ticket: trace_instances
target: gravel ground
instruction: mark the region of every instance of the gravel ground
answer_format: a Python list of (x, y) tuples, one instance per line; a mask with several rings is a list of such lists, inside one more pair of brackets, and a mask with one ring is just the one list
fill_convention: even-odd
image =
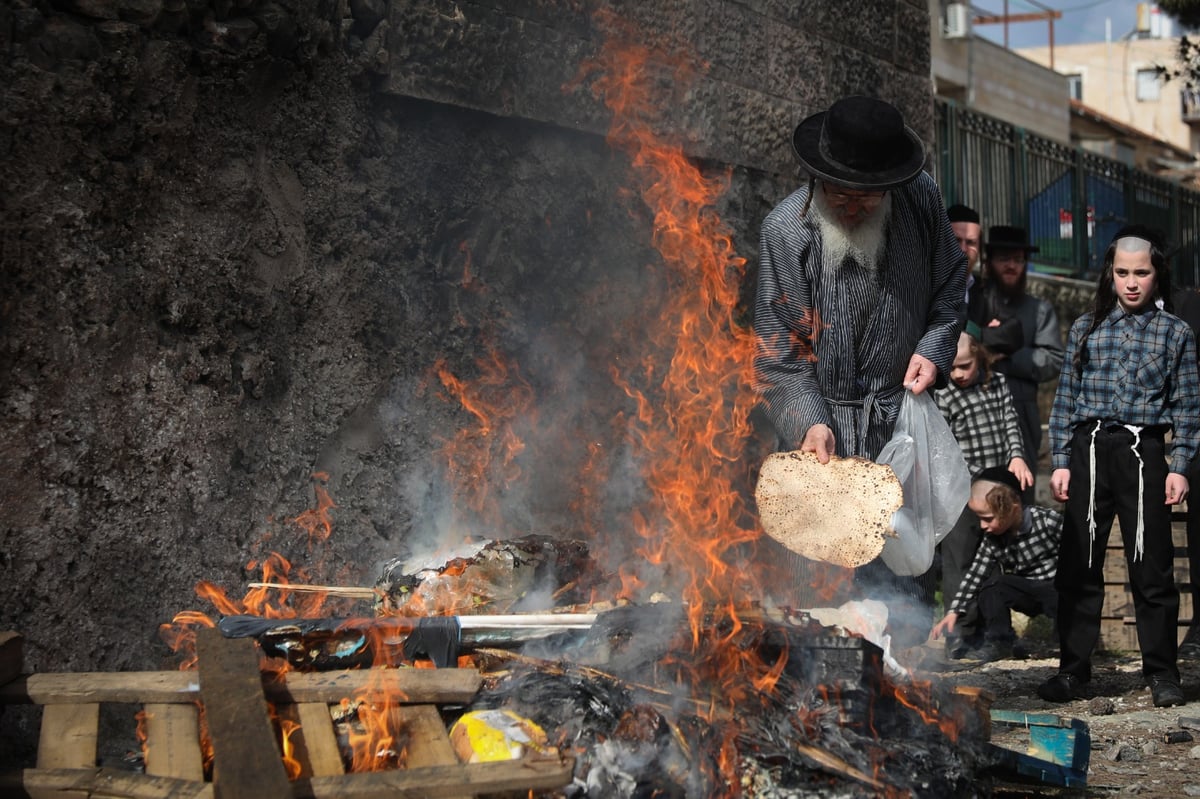
[[(931, 642), (907, 653), (918, 676), (949, 684), (982, 688), (994, 697), (992, 708), (1052, 714), (1083, 720), (1088, 725), (1092, 744), (1086, 792), (1071, 795), (1092, 797), (1109, 796), (1168, 797), (1200, 796), (1200, 661), (1179, 661), (1186, 704), (1180, 707), (1155, 708), (1142, 676), (1139, 653), (1098, 653), (1094, 658), (1090, 697), (1063, 704), (1048, 703), (1037, 696), (1036, 687), (1057, 671), (1058, 659), (1051, 646), (1044, 643), (1026, 660), (1009, 659), (985, 664), (967, 661), (947, 661), (943, 656), (941, 642)], [(1025, 789), (1003, 795), (1042, 795)], [(1001, 744), (1010, 743), (999, 736), (992, 739)]]

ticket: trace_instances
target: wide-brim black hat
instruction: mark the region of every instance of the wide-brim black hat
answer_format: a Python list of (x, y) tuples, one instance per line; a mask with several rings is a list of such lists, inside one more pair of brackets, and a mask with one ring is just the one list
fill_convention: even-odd
[(793, 148), (803, 167), (814, 177), (853, 189), (864, 190), (885, 190), (906, 184), (915, 178), (923, 168), (925, 159), (924, 145), (919, 136), (905, 124), (899, 110), (884, 101), (863, 96), (852, 96), (838, 100), (826, 111), (810, 115), (798, 125), (793, 135)]
[(994, 226), (989, 228), (984, 250), (989, 253), (996, 249), (1021, 250), (1027, 254), (1039, 252), (1039, 248), (1029, 244), (1028, 236), (1024, 228), (1012, 226)]

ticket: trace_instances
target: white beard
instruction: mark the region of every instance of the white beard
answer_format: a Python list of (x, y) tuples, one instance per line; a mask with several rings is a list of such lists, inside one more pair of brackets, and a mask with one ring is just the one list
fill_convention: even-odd
[(834, 210), (827, 202), (823, 192), (819, 186), (814, 187), (813, 208), (821, 236), (824, 265), (837, 269), (849, 259), (871, 273), (875, 272), (882, 257), (891, 207), (891, 194), (887, 193), (875, 211), (852, 228), (848, 228), (839, 221)]

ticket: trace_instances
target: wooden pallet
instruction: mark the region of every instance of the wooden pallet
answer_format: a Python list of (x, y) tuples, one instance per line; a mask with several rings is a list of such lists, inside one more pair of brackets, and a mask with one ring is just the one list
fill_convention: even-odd
[[(0, 632), (0, 703), (31, 703), (44, 706), (36, 767), (0, 775), (0, 796), (68, 797), (72, 799), (259, 799), (393, 797), (458, 797), (559, 788), (571, 782), (574, 763), (570, 757), (543, 755), (505, 762), (461, 764), (452, 747), (437, 705), (466, 703), (476, 695), (482, 681), (478, 671), (466, 669), (374, 669), (285, 675), (282, 679), (260, 673), (257, 647), (251, 639), (224, 639), (216, 630), (202, 630), (197, 640), (199, 672), (152, 672), (21, 674), (21, 636)], [(408, 732), (406, 768), (382, 772), (345, 774), (329, 707), (346, 698), (386, 694), (402, 704), (397, 711)], [(144, 774), (97, 767), (99, 709), (102, 702), (141, 704), (146, 716), (146, 770)], [(302, 764), (299, 778), (289, 781), (267, 704), (270, 699), (278, 715), (301, 724), (291, 738), (293, 757)], [(202, 760), (199, 715), (201, 705), (205, 712), (213, 754), (213, 779), (206, 782)]]

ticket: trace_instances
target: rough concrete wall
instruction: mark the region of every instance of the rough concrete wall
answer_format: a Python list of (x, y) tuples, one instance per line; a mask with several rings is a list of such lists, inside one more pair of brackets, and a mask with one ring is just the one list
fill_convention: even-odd
[[(593, 3), (294, 2), (262, 0), (18, 0), (0, 7), (0, 278), (0, 408), (0, 627), (24, 633), (29, 669), (79, 671), (176, 667), (156, 629), (182, 609), (214, 610), (192, 594), (197, 581), (208, 580), (236, 596), (260, 573), (247, 564), (277, 550), (322, 579), (369, 585), (379, 561), (445, 530), (448, 501), (440, 449), (474, 419), (442, 394), (437, 363), (470, 380), (482, 374), (478, 357), (496, 344), (542, 407), (524, 426), (523, 489), (501, 496), (497, 526), (470, 530), (478, 534), (581, 533), (576, 503), (589, 490), (615, 519), (643, 492), (615, 421), (634, 411), (609, 368), (638, 359), (661, 284), (648, 212), (630, 186), (629, 157), (604, 143), (606, 113), (585, 88), (561, 90), (604, 38)], [(611, 7), (653, 38), (711, 62), (697, 89), (668, 81), (663, 127), (732, 184), (718, 205), (739, 253), (753, 261), (758, 222), (794, 181), (787, 140), (794, 122), (845, 91), (879, 91), (903, 105), (919, 130), (931, 131), (923, 2), (858, 0), (835, 18), (825, 3), (715, 2), (618, 2)], [(316, 543), (292, 520), (316, 504), (314, 483), (334, 497), (334, 535)], [(612, 441), (601, 491), (581, 477), (597, 441)]]
[[(822, 109), (838, 96), (860, 92), (896, 102), (913, 128), (931, 142), (933, 126), (929, 73), (929, 12), (921, 0), (778, 1), (686, 0), (587, 2), (583, 0), (395, 0), (391, 5), (387, 91), (478, 109), (505, 116), (520, 116), (596, 133), (606, 132), (609, 117), (578, 79), (580, 62), (594, 53), (601, 40), (631, 34), (653, 49), (645, 68), (659, 76), (662, 100), (656, 131), (682, 143), (690, 155), (775, 173), (792, 172), (790, 133), (802, 116)], [(683, 76), (688, 66), (702, 72), (694, 80)], [(616, 19), (596, 14), (601, 10), (614, 12)]]

